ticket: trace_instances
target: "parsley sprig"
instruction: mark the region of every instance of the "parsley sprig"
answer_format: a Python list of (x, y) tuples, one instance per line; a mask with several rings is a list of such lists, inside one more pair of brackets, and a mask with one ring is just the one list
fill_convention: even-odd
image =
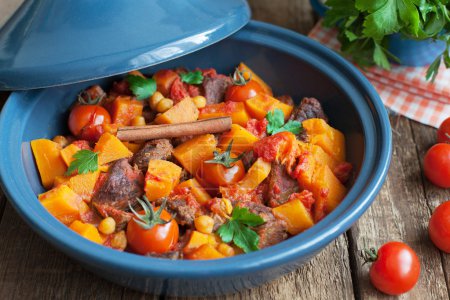
[(450, 36), (449, 32), (450, 26), (450, 3), (445, 0), (433, 0), (429, 1), (419, 0), (329, 0), (325, 3), (330, 9), (326, 12), (324, 24), (329, 27), (336, 26), (339, 30), (338, 38), (341, 44), (341, 51), (362, 67), (377, 65), (386, 69), (390, 69), (390, 60), (399, 60), (387, 51), (389, 34), (401, 33), (403, 37), (419, 40), (431, 38), (445, 41), (447, 46), (444, 50), (429, 67), (426, 78), (433, 81), (436, 76), (442, 59), (447, 68), (450, 68)]
[(90, 172), (98, 171), (98, 153), (94, 152), (90, 150), (82, 149), (84, 150), (80, 150), (73, 155), (74, 160), (70, 164), (65, 174), (67, 176), (71, 175), (74, 171), (78, 171), (78, 174), (86, 174)]
[(200, 84), (202, 83), (204, 78), (201, 71), (199, 70), (197, 70), (197, 71), (185, 73), (180, 73), (181, 81), (190, 84)]
[(213, 151), (213, 155), (214, 155), (213, 159), (205, 161), (205, 163), (221, 164), (223, 165), (227, 168), (231, 168), (235, 162), (241, 160), (245, 153), (245, 152), (234, 158), (231, 157), (231, 152), (233, 141), (234, 140), (231, 140), (225, 151), (221, 153), (217, 151)]
[(252, 213), (247, 208), (243, 208), (236, 206), (233, 210), (231, 218), (224, 224), (219, 227), (218, 231), (217, 231), (223, 241), (226, 243), (233, 241), (234, 244), (240, 248), (246, 253), (258, 250), (259, 236), (255, 231), (249, 227), (255, 227), (264, 224), (265, 222), (260, 216)]
[(127, 75), (126, 80), (129, 84), (129, 88), (134, 95), (135, 95), (137, 100), (143, 100), (148, 98), (152, 96), (155, 92), (157, 88), (156, 82), (154, 79), (150, 78), (144, 78), (140, 76), (134, 75)]
[(268, 122), (266, 129), (268, 134), (273, 135), (280, 132), (287, 131), (291, 132), (294, 134), (299, 134), (302, 129), (302, 125), (300, 122), (293, 120), (289, 120), (286, 124), (284, 121), (284, 113), (280, 109), (276, 109), (267, 113), (266, 118)]

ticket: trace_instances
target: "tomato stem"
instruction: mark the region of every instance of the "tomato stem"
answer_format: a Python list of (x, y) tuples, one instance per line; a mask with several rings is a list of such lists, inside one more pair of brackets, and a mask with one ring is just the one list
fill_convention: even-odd
[(231, 157), (231, 154), (233, 139), (232, 139), (224, 152), (220, 153), (217, 151), (213, 151), (214, 158), (210, 160), (205, 161), (205, 163), (221, 164), (227, 168), (230, 168), (234, 166), (232, 164), (240, 160), (241, 160), (245, 153), (245, 152), (234, 158)]
[(362, 250), (361, 249), (360, 255), (364, 261), (363, 265), (370, 262), (370, 263), (374, 262), (378, 259), (377, 250), (373, 247), (372, 247), (368, 249), (366, 248)]
[(134, 220), (138, 225), (147, 230), (150, 229), (156, 225), (163, 225), (168, 223), (172, 221), (172, 218), (167, 221), (161, 220), (160, 216), (166, 205), (167, 199), (163, 197), (163, 202), (159, 208), (155, 213), (152, 205), (144, 194), (143, 199), (136, 198), (138, 202), (144, 211), (144, 215), (139, 213), (134, 210), (130, 203), (128, 203), (130, 209), (134, 215)]
[[(249, 72), (245, 70), (244, 71), (240, 71), (237, 67), (232, 77), (232, 82), (234, 85), (243, 86), (247, 84), (251, 79), (252, 78), (252, 74)], [(245, 74), (248, 74), (248, 79), (245, 78)]]
[(99, 104), (101, 100), (105, 97), (105, 95), (101, 95), (93, 99), (92, 99), (90, 94), (84, 90), (78, 94), (78, 102), (83, 105), (95, 105)]

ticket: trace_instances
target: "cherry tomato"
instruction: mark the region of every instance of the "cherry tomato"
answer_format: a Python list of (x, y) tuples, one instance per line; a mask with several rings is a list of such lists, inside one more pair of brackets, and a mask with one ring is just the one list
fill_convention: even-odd
[(102, 124), (111, 124), (111, 119), (110, 115), (106, 109), (101, 106), (97, 105), (76, 105), (72, 110), (69, 116), (68, 122), (69, 128), (72, 134), (83, 139), (91, 141), (96, 141), (103, 132)]
[(432, 215), (429, 224), (429, 235), (432, 241), (436, 247), (445, 252), (450, 254), (450, 201), (447, 201), (438, 206)]
[(450, 117), (449, 117), (442, 122), (437, 132), (437, 142), (440, 143), (450, 143)]
[[(135, 222), (135, 216), (128, 224), (126, 234), (128, 243), (134, 252), (144, 255), (148, 253), (165, 253), (173, 249), (178, 241), (179, 233), (179, 228), (177, 222), (173, 219), (168, 223), (162, 225), (158, 224), (149, 229), (145, 229)], [(172, 217), (165, 209), (161, 213), (160, 218), (165, 221), (169, 221)], [(140, 211), (139, 214), (144, 214), (144, 211)], [(159, 208), (154, 208), (155, 212)]]
[(388, 242), (381, 247), (376, 254), (373, 252), (368, 260), (373, 262), (370, 268), (370, 280), (375, 287), (382, 292), (391, 295), (399, 295), (412, 289), (417, 282), (420, 274), (420, 262), (415, 252), (407, 245), (401, 242)]
[[(221, 164), (203, 162), (197, 172), (196, 177), (201, 183), (206, 181), (207, 185), (214, 187), (225, 186), (230, 185), (239, 181), (245, 176), (245, 169), (244, 165), (241, 160), (233, 163), (231, 168), (228, 168)], [(237, 155), (231, 154), (232, 159)]]
[(437, 186), (444, 188), (450, 188), (450, 144), (440, 143), (433, 146), (429, 149), (425, 155), (424, 160), (424, 172), (428, 180)]
[(225, 97), (225, 101), (243, 102), (257, 95), (257, 94), (264, 93), (264, 90), (259, 83), (253, 80), (249, 81), (243, 85), (230, 85), (226, 91)]

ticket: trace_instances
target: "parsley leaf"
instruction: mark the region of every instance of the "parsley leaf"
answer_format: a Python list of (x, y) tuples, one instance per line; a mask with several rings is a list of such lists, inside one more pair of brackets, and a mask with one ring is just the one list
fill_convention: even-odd
[(266, 118), (268, 122), (266, 129), (268, 134), (274, 135), (274, 134), (285, 131), (288, 131), (294, 134), (298, 134), (300, 133), (302, 129), (302, 125), (300, 122), (292, 120), (288, 121), (285, 125), (284, 120), (284, 116), (283, 112), (279, 109), (275, 109), (274, 111), (269, 112), (266, 116)]
[(129, 84), (129, 87), (132, 92), (136, 97), (137, 100), (143, 100), (148, 98), (152, 96), (155, 92), (157, 88), (155, 79), (149, 78), (144, 78), (140, 76), (134, 75), (127, 75), (126, 79)]
[(223, 241), (226, 243), (233, 241), (234, 244), (240, 248), (246, 253), (258, 250), (259, 236), (255, 231), (250, 228), (264, 224), (265, 222), (260, 216), (252, 213), (247, 208), (235, 207), (233, 210), (231, 218), (225, 224), (221, 225), (217, 231)]
[(197, 71), (185, 73), (180, 73), (181, 81), (190, 84), (201, 84), (204, 78), (201, 71), (197, 70)]
[(84, 150), (80, 150), (73, 155), (74, 160), (70, 164), (65, 174), (67, 176), (71, 175), (74, 171), (78, 170), (78, 174), (86, 174), (89, 172), (93, 172), (98, 170), (98, 153), (94, 152), (90, 150), (82, 149)]

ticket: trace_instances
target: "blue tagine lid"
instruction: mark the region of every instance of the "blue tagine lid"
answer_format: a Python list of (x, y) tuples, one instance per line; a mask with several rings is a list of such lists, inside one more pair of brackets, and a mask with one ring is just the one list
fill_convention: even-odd
[(18, 90), (40, 88), (67, 84), (115, 75), (161, 63), (190, 53), (217, 42), (223, 39), (242, 28), (250, 20), (250, 10), (245, 0), (212, 1), (208, 0), (144, 0), (136, 1), (112, 0), (70, 0), (62, 1), (40, 0), (28, 0), (23, 3), (0, 30), (0, 90)]

